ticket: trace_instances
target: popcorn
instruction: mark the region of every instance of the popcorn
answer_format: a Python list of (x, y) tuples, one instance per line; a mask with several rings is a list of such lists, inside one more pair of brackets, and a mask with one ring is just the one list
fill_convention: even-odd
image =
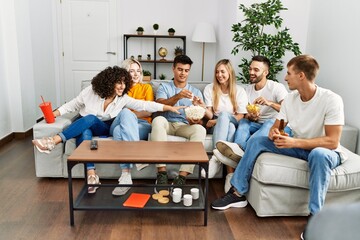
[(185, 109), (185, 114), (187, 118), (192, 119), (202, 119), (204, 117), (205, 113), (205, 109), (203, 107), (199, 106), (191, 106), (186, 108)]

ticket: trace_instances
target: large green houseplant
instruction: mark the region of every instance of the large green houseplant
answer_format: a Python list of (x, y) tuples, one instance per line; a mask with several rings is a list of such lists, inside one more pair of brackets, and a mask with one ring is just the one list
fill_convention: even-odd
[[(239, 53), (239, 50), (250, 51), (252, 56), (259, 55), (267, 56), (271, 63), (270, 72), (267, 78), (277, 81), (276, 76), (284, 68), (282, 58), (285, 54), (286, 51), (290, 51), (297, 55), (301, 54), (298, 43), (293, 41), (288, 28), (282, 28), (283, 19), (279, 15), (280, 11), (288, 9), (283, 7), (281, 0), (269, 0), (262, 3), (256, 3), (247, 8), (242, 4), (240, 4), (239, 8), (244, 14), (245, 19), (239, 23), (233, 24), (232, 28), (232, 32), (234, 32), (233, 41), (237, 43), (231, 53), (235, 55)], [(249, 75), (248, 70), (251, 59), (242, 58), (239, 67), (242, 71), (237, 78), (243, 83), (249, 83)]]

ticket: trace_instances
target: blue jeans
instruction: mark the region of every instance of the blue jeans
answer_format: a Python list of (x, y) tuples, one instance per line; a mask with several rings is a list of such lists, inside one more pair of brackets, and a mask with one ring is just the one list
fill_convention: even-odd
[(309, 205), (310, 213), (315, 214), (321, 209), (324, 204), (325, 198), (329, 183), (331, 174), (331, 170), (338, 166), (341, 162), (339, 154), (335, 151), (319, 147), (312, 149), (311, 151), (297, 148), (291, 148), (281, 149), (276, 147), (273, 142), (266, 136), (259, 136), (257, 137), (251, 137), (248, 142), (248, 147), (238, 165), (232, 178), (231, 183), (240, 194), (246, 194), (249, 189), (249, 183), (256, 160), (259, 155), (264, 152), (270, 152), (302, 159), (308, 162), (309, 172), (310, 172), (309, 183), (310, 194)]
[[(234, 142), (240, 145), (243, 150), (245, 151), (247, 146), (247, 143), (250, 137), (263, 136), (268, 136), (269, 131), (270, 129), (273, 125), (275, 121), (275, 119), (271, 119), (267, 120), (263, 123), (261, 123), (253, 122), (247, 119), (244, 118), (239, 121), (239, 123), (235, 133)], [(290, 128), (289, 127), (285, 127), (285, 132), (289, 134), (289, 136), (293, 136)]]
[(221, 112), (218, 117), (217, 120), (215, 127), (214, 125), (213, 134), (213, 149), (215, 149), (216, 143), (217, 141), (222, 140), (233, 142), (235, 132), (237, 125), (238, 127), (238, 122), (236, 118), (231, 114), (227, 112)]
[(148, 136), (151, 131), (151, 124), (147, 121), (143, 119), (138, 119), (139, 136), (140, 140), (148, 140)]
[[(133, 112), (126, 108), (125, 108), (123, 109), (122, 109), (113, 122), (110, 128), (110, 135), (112, 135), (114, 140), (119, 141), (139, 141), (139, 133), (138, 118)], [(121, 169), (128, 169), (132, 167), (132, 165), (130, 164), (120, 164)]]
[[(69, 127), (59, 134), (63, 142), (67, 141), (67, 140), (76, 137), (76, 146), (78, 146), (85, 140), (91, 140), (93, 136), (103, 136), (103, 135), (107, 136), (109, 133), (111, 121), (104, 122), (99, 119), (94, 115), (91, 114), (86, 116), (79, 118), (71, 124), (70, 123)], [(95, 169), (94, 164), (87, 164), (87, 169)]]

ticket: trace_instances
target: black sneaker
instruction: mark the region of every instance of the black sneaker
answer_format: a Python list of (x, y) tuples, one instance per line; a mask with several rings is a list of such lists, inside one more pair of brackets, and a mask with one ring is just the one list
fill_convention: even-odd
[(184, 176), (180, 175), (179, 175), (175, 177), (173, 181), (172, 185), (185, 185), (186, 181), (186, 178)]
[[(166, 171), (162, 171), (157, 173), (157, 178), (155, 184), (160, 185), (167, 185), (168, 183), (168, 178), (167, 173)], [(168, 187), (160, 186), (156, 186), (154, 189), (155, 193), (157, 193), (161, 190), (169, 190), (169, 188)]]
[(245, 196), (242, 196), (240, 197), (235, 194), (235, 191), (233, 187), (224, 195), (224, 196), (212, 202), (211, 206), (213, 209), (220, 210), (225, 210), (231, 207), (237, 208), (241, 208), (246, 206), (248, 202), (247, 201)]

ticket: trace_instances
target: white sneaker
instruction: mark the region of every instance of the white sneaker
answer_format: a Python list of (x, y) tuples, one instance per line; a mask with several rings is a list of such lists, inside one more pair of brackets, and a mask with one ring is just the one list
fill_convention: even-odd
[(216, 143), (216, 147), (222, 155), (236, 162), (239, 162), (242, 157), (243, 157), (244, 153), (244, 152), (240, 147), (238, 144), (231, 142), (223, 141), (221, 140)]
[(220, 153), (219, 150), (215, 149), (214, 150), (213, 152), (217, 159), (222, 163), (233, 168), (237, 168), (236, 167), (238, 163), (239, 162), (236, 162)]
[[(131, 173), (129, 172), (122, 172), (122, 174), (118, 180), (119, 184), (132, 184), (133, 182), (132, 183)], [(128, 191), (131, 188), (128, 186), (126, 187), (117, 187), (112, 191), (112, 195), (118, 196), (125, 195)]]
[(226, 194), (230, 189), (231, 187), (231, 183), (230, 182), (234, 173), (228, 173), (225, 180), (224, 190)]
[(32, 140), (33, 145), (37, 148), (38, 151), (42, 153), (46, 153), (49, 154), (51, 150), (53, 150), (54, 149), (56, 144), (55, 143), (54, 139), (51, 137), (44, 137), (41, 139), (36, 139)]
[[(213, 155), (209, 161), (208, 174), (208, 178), (214, 178), (215, 176), (219, 171), (221, 167), (221, 162), (217, 159), (215, 155)], [(206, 174), (204, 169), (202, 169), (201, 174), (201, 175), (204, 179)]]
[[(89, 175), (87, 181), (88, 184), (101, 184), (99, 180), (99, 179), (98, 175)], [(91, 194), (96, 192), (96, 190), (100, 187), (96, 186), (89, 186), (88, 189), (88, 193), (92, 193)]]

